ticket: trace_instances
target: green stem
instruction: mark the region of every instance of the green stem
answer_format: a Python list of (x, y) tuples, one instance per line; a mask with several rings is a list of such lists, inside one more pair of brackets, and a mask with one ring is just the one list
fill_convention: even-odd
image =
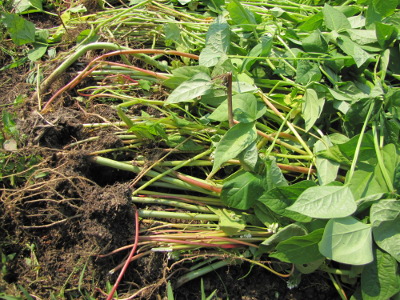
[(195, 270), (185, 274), (177, 280), (173, 288), (177, 288), (194, 279), (202, 276), (213, 271), (231, 264), (234, 264), (234, 260), (224, 260), (213, 263), (205, 267), (198, 269)]
[[(94, 156), (89, 158), (90, 161), (97, 164), (114, 168), (121, 170), (137, 173), (140, 173), (142, 170), (142, 168), (129, 164), (117, 161), (102, 157), (98, 156)], [(197, 187), (175, 178), (168, 177), (164, 177), (159, 180), (168, 183), (171, 189), (171, 184), (182, 189), (200, 192), (204, 194), (215, 194), (207, 190)], [(157, 171), (149, 170), (146, 175), (151, 177), (155, 177), (161, 175)]]
[(275, 108), (269, 100), (262, 92), (258, 92), (258, 94), (263, 100), (267, 105), (271, 109), (282, 119), (282, 121), (286, 122), (286, 123), (289, 128), (293, 133), (296, 137), (307, 153), (308, 155), (313, 156), (313, 154), (312, 152), (304, 141), (298, 133), (296, 129), (294, 127), (291, 122), (287, 121), (285, 117)]
[(342, 300), (348, 300), (345, 294), (344, 293), (344, 292), (339, 283), (332, 274), (328, 273), (329, 276), (335, 288), (339, 294)]
[[(190, 195), (186, 195), (178, 194), (168, 193), (168, 196), (178, 198), (178, 199), (183, 197), (189, 199), (189, 200), (198, 201), (207, 205), (219, 206), (223, 206), (223, 204), (220, 199), (221, 198), (215, 198), (198, 196)], [(143, 190), (142, 189), (141, 194), (149, 195), (150, 197), (153, 195), (161, 195), (159, 196), (165, 195), (165, 193), (153, 191), (149, 191)]]
[(185, 166), (189, 163), (197, 160), (211, 153), (214, 150), (211, 148), (183, 162), (172, 168), (167, 170), (151, 179), (143, 185), (138, 188), (133, 192), (132, 196), (137, 195), (138, 192), (142, 190), (156, 181), (161, 179), (172, 172), (177, 170)]
[(354, 174), (357, 163), (358, 157), (360, 152), (361, 146), (362, 141), (368, 124), (368, 122), (372, 114), (374, 106), (374, 101), (372, 101), (370, 106), (366, 117), (362, 128), (360, 134), (355, 151), (353, 161), (347, 176), (347, 182), (350, 182)]

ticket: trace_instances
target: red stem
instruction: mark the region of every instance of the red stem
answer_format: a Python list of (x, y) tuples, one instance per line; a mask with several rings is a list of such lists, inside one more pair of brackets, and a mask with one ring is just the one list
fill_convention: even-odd
[(178, 179), (180, 179), (185, 182), (198, 187), (214, 192), (219, 193), (221, 193), (222, 189), (218, 187), (204, 182), (198, 181), (192, 178), (182, 175), (181, 173), (175, 172), (175, 176), (176, 175)]
[(107, 298), (107, 300), (111, 300), (112, 299), (115, 292), (116, 292), (117, 288), (125, 273), (133, 256), (135, 253), (138, 245), (139, 239), (139, 216), (138, 211), (136, 208), (135, 215), (135, 238), (133, 247), (116, 281), (112, 289)]

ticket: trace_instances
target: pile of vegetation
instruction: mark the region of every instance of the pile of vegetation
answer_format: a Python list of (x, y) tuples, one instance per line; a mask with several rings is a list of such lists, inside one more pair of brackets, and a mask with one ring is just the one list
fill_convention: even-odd
[[(5, 72), (29, 68), (27, 79), (29, 89), (1, 105), (3, 122), (0, 138), (2, 237), (1, 248), (3, 281), (0, 285), (0, 296), (6, 299), (62, 299), (123, 299), (161, 297), (185, 297), (179, 287), (224, 267), (248, 266), (240, 276), (245, 280), (254, 271), (271, 273), (290, 289), (302, 287), (302, 279), (313, 275), (326, 277), (340, 299), (397, 299), (400, 294), (398, 263), (400, 259), (400, 131), (399, 44), (400, 13), (397, 1), (364, 0), (352, 1), (223, 1), (132, 1), (125, 3), (45, 3), (30, 0), (0, 4), (6, 9), (1, 15), (4, 43), (15, 45), (9, 50), (2, 48)], [(202, 278), (198, 298), (236, 297), (228, 292), (204, 287)], [(37, 17), (47, 16), (59, 26), (40, 29)], [(283, 298), (282, 294), (272, 292), (268, 297)]]

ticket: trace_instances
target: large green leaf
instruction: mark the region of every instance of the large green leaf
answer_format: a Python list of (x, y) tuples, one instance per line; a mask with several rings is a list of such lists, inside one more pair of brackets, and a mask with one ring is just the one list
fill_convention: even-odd
[(348, 186), (318, 186), (314, 187), (311, 187), (304, 191), (298, 198), (294, 204), (287, 208), (288, 209), (313, 218), (329, 219), (332, 218), (340, 218), (348, 216), (355, 212), (357, 207), (352, 193)]
[[(232, 107), (234, 114), (234, 118), (242, 122), (245, 121), (246, 123), (254, 121), (262, 116), (266, 111), (266, 106), (262, 102), (258, 101), (254, 95), (250, 93), (239, 94), (233, 95), (232, 100)], [(227, 99), (217, 107), (211, 115), (207, 117), (209, 120), (222, 122), (228, 120), (228, 106)]]
[(35, 26), (32, 22), (28, 21), (21, 17), (15, 14), (3, 13), (1, 21), (6, 26), (8, 31), (10, 34), (11, 38), (16, 45), (21, 45), (34, 42), (35, 40)]
[(252, 31), (254, 26), (257, 25), (256, 17), (254, 13), (243, 6), (239, 1), (233, 1), (230, 1), (226, 8), (227, 8), (228, 11), (233, 22), (237, 25), (241, 26), (244, 30), (248, 31)]
[(189, 102), (196, 98), (205, 94), (210, 91), (213, 85), (211, 79), (208, 74), (204, 73), (199, 73), (194, 75), (191, 79), (185, 81), (181, 84), (171, 93), (166, 101), (166, 104), (169, 104), (185, 102)]
[(227, 131), (227, 132), (218, 144), (216, 148), (214, 156), (215, 156), (212, 172), (216, 171), (223, 163), (238, 156), (238, 155), (252, 143), (256, 140), (257, 134), (254, 123), (238, 123)]
[(347, 29), (346, 31), (349, 35), (352, 41), (353, 41), (359, 45), (362, 45), (375, 43), (378, 41), (377, 39), (375, 30), (355, 29)]
[(250, 50), (249, 55), (248, 53), (249, 58), (244, 59), (243, 63), (242, 64), (242, 70), (246, 70), (249, 71), (253, 64), (258, 60), (255, 58), (260, 56), (265, 57), (269, 55), (272, 49), (273, 42), (273, 38), (269, 36), (263, 36), (260, 42)]
[(375, 24), (376, 28), (376, 36), (380, 45), (382, 48), (386, 48), (397, 38), (398, 32), (398, 31), (395, 26), (381, 23), (377, 23)]
[(395, 10), (399, 4), (399, 1), (397, 0), (372, 0), (372, 6), (376, 11), (376, 12), (384, 17), (386, 17), (394, 13)]
[(205, 73), (209, 76), (209, 68), (202, 66), (183, 66), (185, 67), (180, 67), (172, 70), (172, 74), (173, 76), (167, 79), (163, 82), (163, 85), (173, 89), (177, 87), (185, 81), (190, 79), (195, 75), (199, 73)]
[(304, 23), (302, 23), (299, 27), (300, 30), (308, 31), (312, 31), (316, 29), (320, 28), (323, 22), (324, 17), (321, 11), (319, 13), (311, 15), (311, 16), (305, 19)]
[(355, 171), (351, 179), (349, 182), (349, 186), (356, 200), (357, 199), (384, 192), (388, 190), (377, 182), (375, 172), (360, 169)]
[(205, 47), (200, 54), (199, 60), (199, 64), (203, 66), (210, 67), (215, 66), (221, 58), (226, 54), (228, 49), (230, 45), (230, 28), (221, 14), (220, 16), (216, 18), (213, 24), (211, 24), (206, 36), (206, 42)]
[(312, 220), (311, 218), (293, 211), (287, 210), (286, 208), (293, 204), (302, 192), (303, 192), (309, 188), (315, 186), (315, 183), (312, 181), (302, 181), (292, 185), (287, 186), (276, 187), (272, 189), (265, 192), (258, 200), (277, 214), (281, 216), (287, 217), (300, 222), (309, 222)]
[(319, 244), (319, 250), (321, 254), (328, 258), (336, 261), (342, 263), (354, 265), (362, 265), (370, 263), (373, 259), (371, 226), (360, 222), (352, 217), (344, 217), (346, 218), (333, 219), (329, 220), (327, 224), (321, 241)]
[(304, 49), (308, 52), (326, 53), (328, 49), (328, 45), (325, 39), (322, 35), (319, 29), (318, 29), (313, 32), (307, 37), (302, 40), (302, 45)]
[(386, 300), (388, 299), (400, 291), (400, 279), (398, 273), (398, 265), (396, 260), (391, 255), (384, 252), (379, 249), (375, 249), (375, 258), (373, 262), (365, 266), (361, 275), (361, 284), (362, 300)]
[(368, 59), (372, 57), (371, 55), (370, 55), (365, 51), (356, 43), (346, 36), (342, 35), (341, 34), (339, 38), (338, 36), (338, 45), (341, 49), (345, 53), (353, 58), (357, 66), (357, 67), (361, 67)]
[(296, 82), (305, 86), (312, 82), (318, 82), (322, 79), (322, 75), (317, 64), (313, 63), (308, 62), (310, 61), (305, 60), (301, 60), (297, 63), (296, 76)]
[(309, 234), (302, 236), (295, 236), (288, 239), (279, 243), (276, 247), (276, 252), (270, 254), (270, 257), (273, 257), (285, 262), (300, 264), (304, 264), (318, 260), (323, 258), (318, 248), (318, 244), (321, 240), (324, 230), (325, 229), (317, 229)]
[(325, 4), (323, 10), (323, 14), (325, 25), (327, 28), (331, 30), (338, 31), (351, 28), (350, 22), (349, 22), (347, 18), (343, 13), (338, 10), (327, 4)]
[(391, 255), (400, 262), (400, 201), (394, 199), (392, 200), (382, 200), (376, 203), (371, 206), (370, 216), (371, 220), (373, 236), (375, 241), (378, 245), (381, 248)]
[(305, 129), (306, 131), (310, 130), (320, 116), (322, 112), (325, 103), (325, 99), (323, 98), (319, 98), (315, 90), (311, 89), (306, 89), (306, 91), (303, 98), (304, 103), (302, 107), (302, 111), (303, 117), (305, 121)]
[(243, 172), (224, 183), (221, 194), (221, 200), (229, 207), (245, 210), (251, 208), (261, 195), (262, 195), (264, 188), (263, 189), (262, 179), (260, 176), (253, 174), (249, 172)]

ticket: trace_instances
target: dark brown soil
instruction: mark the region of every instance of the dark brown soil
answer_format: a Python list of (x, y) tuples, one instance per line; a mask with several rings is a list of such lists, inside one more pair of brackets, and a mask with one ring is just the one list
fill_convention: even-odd
[[(95, 131), (101, 138), (93, 142), (71, 147), (70, 144), (93, 136), (92, 130), (82, 127), (83, 123), (119, 120), (116, 113), (110, 106), (93, 102), (84, 109), (66, 94), (50, 114), (42, 115), (37, 112), (37, 100), (32, 97), (33, 86), (25, 83), (28, 75), (27, 66), (1, 72), (0, 82), (4, 82), (0, 109), (16, 114), (19, 130), (25, 135), (21, 139), (18, 152), (10, 154), (10, 159), (34, 156), (40, 157), (40, 163), (32, 172), (23, 173), (13, 185), (8, 179), (1, 180), (0, 201), (0, 252), (2, 256), (2, 273), (0, 279), (0, 293), (17, 296), (22, 294), (21, 286), (37, 299), (103, 299), (108, 285), (113, 285), (118, 275), (118, 271), (110, 276), (109, 272), (124, 260), (127, 250), (102, 258), (97, 257), (132, 243), (135, 231), (134, 220), (135, 207), (129, 200), (129, 185), (135, 174), (94, 165), (88, 158), (89, 152), (123, 146), (122, 142), (115, 134), (113, 128)], [(203, 276), (206, 295), (216, 290), (217, 299), (289, 299), (293, 300), (310, 299), (336, 299), (340, 298), (328, 279), (317, 273), (304, 277), (296, 288), (289, 289), (286, 280), (274, 275), (259, 267), (251, 267), (247, 262), (240, 265), (226, 267)], [(132, 263), (118, 289), (122, 298), (136, 294), (139, 299), (166, 299), (166, 284), (169, 279), (173, 284), (177, 275), (182, 273), (188, 265), (168, 270), (172, 263), (164, 254), (154, 253)], [(175, 290), (175, 299), (200, 299), (200, 279), (196, 279)], [(18, 95), (28, 95), (22, 104), (11, 105)], [(70, 75), (54, 85), (49, 93), (66, 83)], [(130, 159), (130, 153), (122, 153), (120, 159)]]

